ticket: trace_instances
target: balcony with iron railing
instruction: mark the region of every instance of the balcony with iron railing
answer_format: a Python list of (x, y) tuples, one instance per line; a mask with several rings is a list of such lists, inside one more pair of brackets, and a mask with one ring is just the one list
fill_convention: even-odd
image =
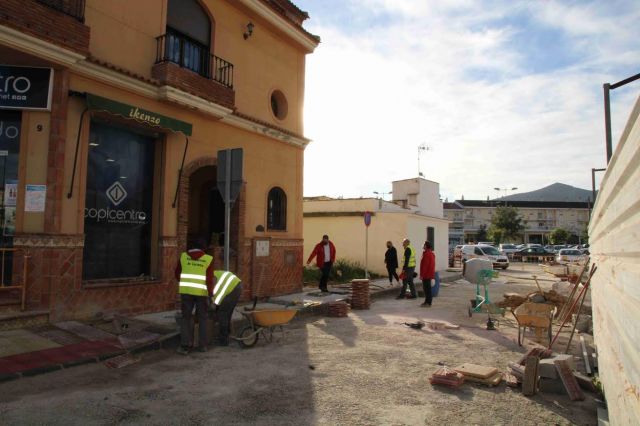
[(84, 22), (85, 4), (85, 0), (37, 0), (38, 2), (43, 4), (58, 11), (70, 16), (81, 22)]
[[(90, 28), (84, 24), (85, 8), (85, 0), (1, 0), (0, 24), (11, 28), (45, 42), (86, 56), (89, 52)], [(33, 52), (57, 50), (48, 48), (40, 42), (32, 41), (33, 49), (26, 49)]]
[(211, 53), (209, 47), (183, 34), (168, 28), (166, 33), (156, 38), (157, 43), (156, 50), (156, 61), (152, 69), (152, 76), (163, 84), (174, 87), (227, 107), (233, 108), (235, 103), (235, 93), (233, 89), (233, 64)]

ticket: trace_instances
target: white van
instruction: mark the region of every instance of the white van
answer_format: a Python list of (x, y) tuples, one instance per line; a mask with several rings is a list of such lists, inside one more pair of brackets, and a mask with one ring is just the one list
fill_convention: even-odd
[(463, 245), (461, 250), (462, 254), (462, 261), (465, 262), (470, 259), (479, 258), (489, 260), (493, 263), (493, 268), (500, 268), (504, 270), (509, 267), (509, 262), (508, 257), (500, 253), (498, 249), (492, 246), (486, 245)]

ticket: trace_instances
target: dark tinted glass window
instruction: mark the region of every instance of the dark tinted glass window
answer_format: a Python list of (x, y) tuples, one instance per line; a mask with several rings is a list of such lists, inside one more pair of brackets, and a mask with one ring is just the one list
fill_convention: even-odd
[[(13, 244), (13, 236), (15, 232), (17, 195), (18, 189), (18, 173), (21, 121), (21, 111), (0, 111), (0, 177), (2, 181), (2, 194), (0, 194), (0, 247), (12, 248)], [(0, 285), (12, 285), (12, 275), (13, 257), (11, 251), (4, 254), (4, 263), (0, 277)]]
[(188, 36), (194, 40), (205, 46), (210, 46), (211, 23), (209, 17), (199, 4), (197, 0), (169, 0), (168, 4), (167, 19), (167, 26), (179, 32)]
[(91, 125), (85, 209), (85, 240), (83, 264), (83, 279), (99, 279), (149, 276), (151, 272), (150, 257), (154, 171), (155, 143), (154, 138), (135, 133), (127, 129), (113, 126), (94, 121)]
[(268, 230), (286, 230), (286, 208), (287, 204), (285, 192), (281, 188), (275, 187), (270, 190), (268, 196), (267, 226)]

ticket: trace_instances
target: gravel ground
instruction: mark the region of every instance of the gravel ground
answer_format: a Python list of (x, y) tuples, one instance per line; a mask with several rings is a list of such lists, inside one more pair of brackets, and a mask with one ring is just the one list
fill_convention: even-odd
[[(517, 345), (513, 320), (500, 318), (499, 331), (485, 330), (486, 316), (477, 314), (470, 319), (467, 314), (468, 301), (475, 295), (475, 286), (463, 283), (453, 283), (442, 289), (432, 308), (421, 308), (416, 300), (378, 299), (369, 311), (354, 311), (346, 318), (312, 318), (291, 323), (284, 342), (260, 343), (252, 349), (241, 350), (236, 346), (212, 349), (207, 353), (181, 357), (168, 350), (144, 353), (141, 362), (119, 369), (109, 369), (101, 364), (92, 364), (0, 384), (0, 422), (4, 425), (214, 424), (303, 425), (361, 425), (500, 424), (529, 425), (552, 424), (597, 424), (595, 402), (589, 393), (586, 401), (572, 403), (566, 395), (540, 393), (530, 399), (503, 384), (494, 389), (469, 383), (456, 390), (431, 385), (427, 379), (441, 361), (451, 366), (468, 362), (506, 369), (508, 361), (516, 361), (525, 350)], [(528, 277), (530, 272), (513, 269), (502, 274), (504, 282), (493, 285), (491, 294), (497, 302), (504, 291), (529, 292), (535, 287), (534, 281), (518, 279)], [(402, 322), (431, 319), (446, 320), (461, 325), (459, 330), (412, 330)], [(550, 287), (551, 281), (541, 281), (542, 287)]]

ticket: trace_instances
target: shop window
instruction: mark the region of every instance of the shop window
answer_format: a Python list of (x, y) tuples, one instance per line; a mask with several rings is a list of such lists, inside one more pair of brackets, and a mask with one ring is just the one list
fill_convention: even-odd
[(149, 278), (152, 272), (153, 234), (152, 235), (154, 180), (156, 149), (155, 138), (134, 132), (128, 129), (93, 121), (91, 125), (87, 173), (86, 194), (84, 217), (85, 238), (83, 262), (83, 280), (130, 278)]
[(286, 214), (287, 202), (285, 193), (280, 187), (275, 187), (270, 190), (268, 195), (267, 222), (267, 230), (286, 230)]
[[(0, 110), (0, 175), (2, 179), (2, 194), (0, 194), (0, 248), (13, 248), (13, 236), (15, 232), (16, 212), (18, 185), (18, 171), (20, 144), (21, 111), (6, 111)], [(11, 251), (2, 254), (2, 271), (0, 277), (0, 286), (12, 285), (12, 273), (13, 257)]]

